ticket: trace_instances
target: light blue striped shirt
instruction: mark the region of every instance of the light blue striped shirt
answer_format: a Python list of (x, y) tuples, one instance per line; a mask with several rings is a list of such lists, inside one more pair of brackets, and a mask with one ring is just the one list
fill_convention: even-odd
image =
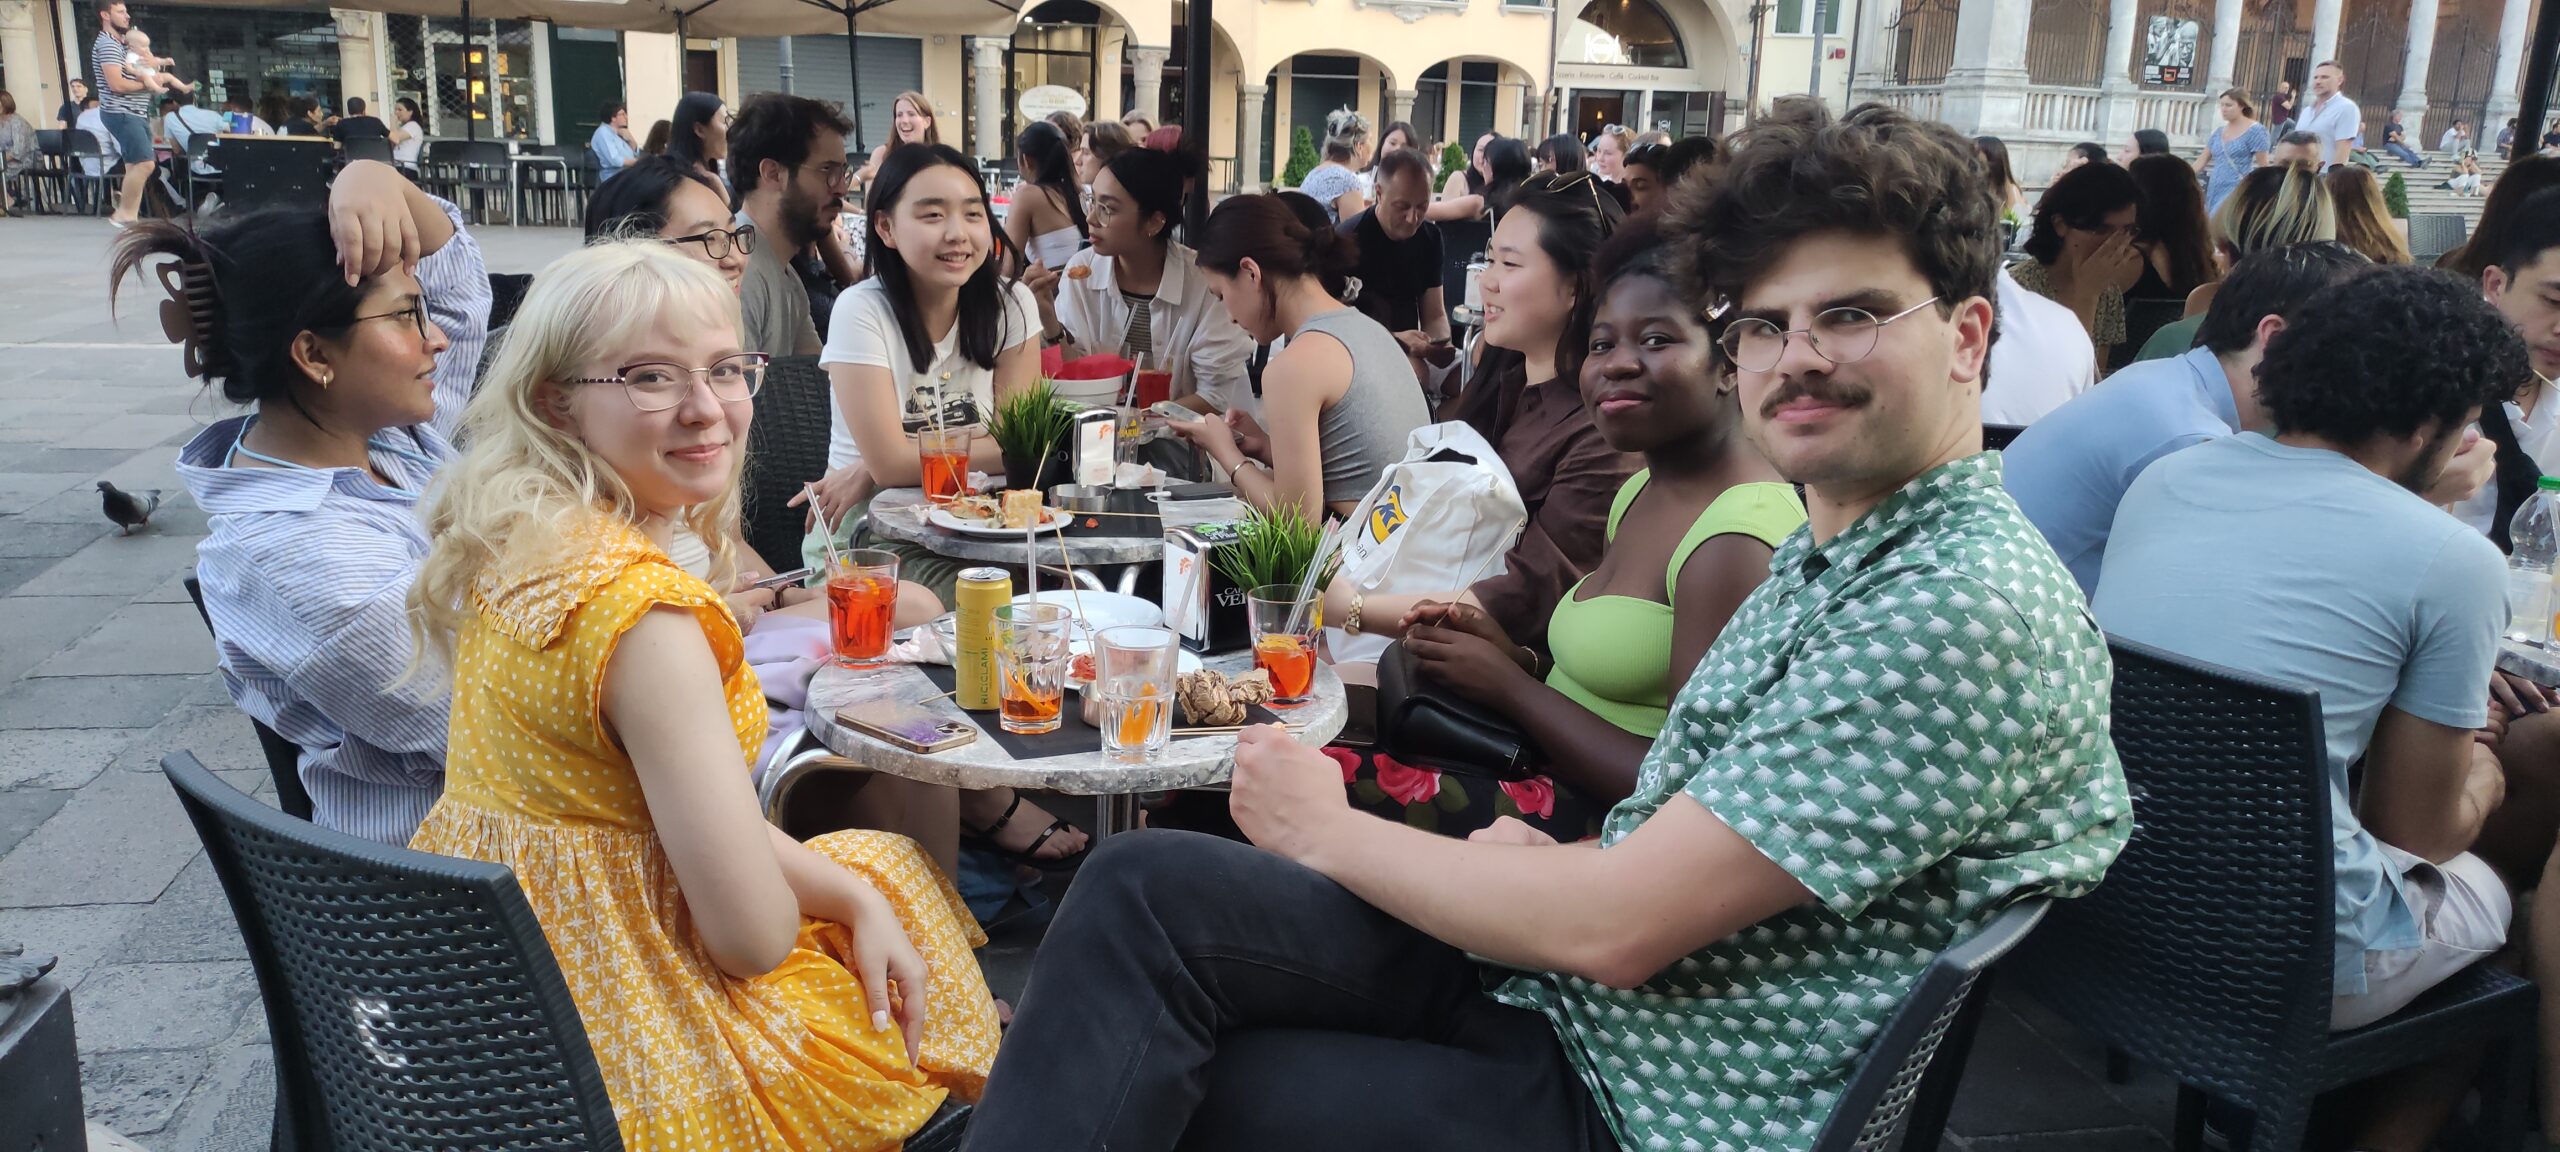
[(372, 438), (372, 463), (394, 485), (386, 487), (359, 469), (233, 468), (227, 460), (249, 416), (222, 421), (203, 431), (183, 449), (176, 470), (197, 504), (208, 513), (210, 533), (199, 545), (197, 571), (227, 688), (238, 707), (303, 749), (298, 773), (313, 802), (314, 823), (380, 842), (405, 845), (441, 792), (449, 700), (439, 687), (396, 686), (413, 653), (405, 600), (428, 545), (416, 507), (433, 475), (454, 452), (447, 438), (470, 395), (486, 335), (491, 293), (480, 251), (452, 205), (438, 201), (457, 226), (452, 240), (420, 261), (418, 272), (432, 318), (451, 340), (435, 371), (436, 414), (428, 425), (381, 431)]

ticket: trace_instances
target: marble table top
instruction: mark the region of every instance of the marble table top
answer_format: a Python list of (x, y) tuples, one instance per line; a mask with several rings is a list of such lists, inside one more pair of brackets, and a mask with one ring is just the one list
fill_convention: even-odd
[[(923, 516), (929, 507), (921, 488), (891, 488), (877, 493), (871, 502), (869, 523), (873, 532), (888, 539), (915, 544), (950, 558), (1019, 566), (1025, 561), (1026, 543), (1019, 533), (1001, 537), (980, 537), (953, 532), (926, 522)], [(1137, 536), (1064, 536), (1045, 532), (1040, 542), (1042, 563), (1056, 566), (1062, 539), (1066, 558), (1075, 565), (1120, 565), (1161, 561), (1164, 545), (1160, 534)]]
[[(835, 712), (857, 701), (882, 697), (919, 701), (942, 691), (914, 664), (895, 664), (863, 671), (829, 665), (816, 672), (808, 693), (808, 731), (833, 752), (869, 768), (914, 781), (967, 789), (1010, 787), (1082, 795), (1107, 795), (1213, 786), (1225, 783), (1233, 772), (1234, 736), (1224, 735), (1171, 740), (1154, 761), (1137, 765), (1110, 764), (1101, 757), (1098, 734), (1092, 751), (1019, 761), (988, 733), (958, 748), (925, 755), (890, 745), (835, 722)], [(1343, 683), (1329, 664), (1319, 664), (1310, 701), (1274, 711), (1301, 727), (1293, 734), (1303, 743), (1320, 746), (1339, 733), (1348, 717)], [(1251, 652), (1241, 651), (1205, 658), (1206, 666), (1232, 675), (1251, 670)], [(995, 720), (968, 715), (947, 696), (924, 706), (930, 713), (966, 720), (983, 728)]]
[(2560, 651), (2519, 641), (2502, 639), (2496, 663), (2499, 670), (2547, 687), (2560, 687)]

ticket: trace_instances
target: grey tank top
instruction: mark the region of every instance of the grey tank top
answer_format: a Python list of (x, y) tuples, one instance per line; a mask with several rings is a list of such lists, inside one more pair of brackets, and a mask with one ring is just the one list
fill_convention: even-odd
[(1341, 399), (1319, 413), (1319, 435), (1323, 469), (1323, 496), (1327, 502), (1359, 500), (1388, 466), (1403, 458), (1409, 433), (1430, 421), (1426, 403), (1403, 347), (1382, 324), (1355, 309), (1348, 307), (1309, 318), (1296, 333), (1321, 332), (1339, 341), (1350, 353), (1353, 375)]

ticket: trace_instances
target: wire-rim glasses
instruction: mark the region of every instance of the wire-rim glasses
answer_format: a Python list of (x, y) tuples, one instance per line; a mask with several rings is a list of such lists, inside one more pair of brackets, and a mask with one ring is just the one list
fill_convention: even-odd
[(1802, 334), (1813, 352), (1835, 366), (1860, 361), (1873, 354), (1883, 327), (1939, 302), (1934, 295), (1884, 319), (1861, 307), (1837, 307), (1820, 312), (1807, 329), (1790, 330), (1764, 319), (1749, 317), (1731, 321), (1716, 340), (1729, 361), (1743, 371), (1768, 372), (1782, 360), (1789, 339)]
[(735, 229), (725, 230), (716, 228), (690, 235), (666, 238), (667, 243), (679, 245), (698, 242), (707, 257), (714, 261), (725, 259), (733, 252), (749, 256), (755, 251), (756, 231), (752, 225), (741, 225)]
[(725, 404), (748, 401), (759, 391), (771, 357), (762, 353), (739, 353), (721, 359), (706, 368), (692, 368), (664, 362), (641, 362), (625, 366), (609, 377), (569, 377), (565, 383), (590, 384), (620, 384), (634, 406), (642, 412), (664, 411), (680, 405), (698, 381), (709, 387), (714, 397)]
[(421, 294), (409, 306), (386, 312), (353, 317), (340, 329), (350, 328), (359, 323), (381, 319), (406, 318), (410, 320), (422, 344), (432, 342), (428, 330), (431, 322), (428, 300)]

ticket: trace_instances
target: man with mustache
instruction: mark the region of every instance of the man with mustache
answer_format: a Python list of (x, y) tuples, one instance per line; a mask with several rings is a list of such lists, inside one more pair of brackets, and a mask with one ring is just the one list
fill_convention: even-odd
[(851, 186), (844, 141), (852, 126), (834, 107), (807, 98), (771, 93), (754, 96), (738, 109), (729, 129), (729, 171), (744, 215), (761, 237), (740, 286), (747, 349), (775, 356), (816, 355), (823, 347), (812, 314), (810, 296), (791, 261), (835, 225), (841, 195)]
[[(2435, 484), (2480, 413), (2530, 378), (2523, 342), (2474, 285), (2435, 271), (2382, 265), (2355, 274), (2284, 318), (2255, 369), (2258, 400), (2273, 434), (2243, 430), (2153, 462), (2127, 490), (2114, 519), (2093, 606), (2111, 633), (2263, 678), (2318, 689), (2324, 724), (2336, 888), (2332, 1029), (2362, 1028), (2503, 945), (2511, 915), (2510, 891), (2532, 885), (2539, 858), (2504, 877), (2483, 856), (2504, 819), (2536, 817), (2500, 810), (2507, 780), (2489, 743), (2486, 692), (2506, 615), (2504, 562), (2491, 542), (2419, 495)], [(2467, 1072), (2445, 1085), (2435, 1075), (2399, 1074), (2358, 1093), (2366, 1112), (2349, 1147), (2385, 1152), (2421, 1149), (2461, 1094)], [(2546, 854), (2553, 839), (2546, 819), (2534, 838)]]
[(1694, 261), (1686, 281), (1694, 299), (1732, 302), (1719, 319), (1747, 430), (1785, 477), (1805, 484), (1812, 523), (1785, 542), (1687, 686), (1597, 842), (1559, 846), (1510, 819), (1460, 842), (1349, 810), (1337, 762), (1269, 727), (1240, 735), (1231, 806), (1252, 844), (1145, 830), (1103, 842), (1052, 926), (970, 1132), (969, 1149), (1159, 1149), (1736, 1147), (1791, 1152), (1809, 1148), (1867, 1043), (1933, 956), (2022, 894), (2075, 894), (2095, 884), (2130, 832), (2130, 803), (2105, 726), (2109, 659), (2067, 572), (2000, 488), (1998, 458), (1980, 451), (1979, 378), (1992, 333), (1999, 207), (1964, 136), (1872, 104), (1835, 123), (1818, 110), (1762, 122), (1715, 189), (1692, 182), (1675, 196), (1665, 241)]

